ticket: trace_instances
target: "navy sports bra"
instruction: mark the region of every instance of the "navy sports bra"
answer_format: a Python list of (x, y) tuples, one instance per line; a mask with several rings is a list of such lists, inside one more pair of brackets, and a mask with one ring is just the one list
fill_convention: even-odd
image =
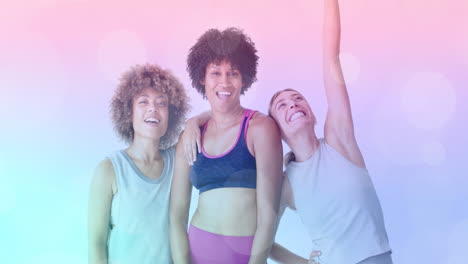
[(198, 189), (200, 193), (216, 188), (239, 187), (256, 189), (256, 161), (248, 149), (246, 141), (246, 137), (248, 126), (248, 122), (256, 111), (252, 111), (246, 109), (243, 116), (242, 123), (236, 142), (227, 152), (218, 156), (211, 156), (204, 151), (203, 144), (203, 138), (208, 122), (203, 127), (201, 135), (201, 145), (202, 153), (198, 153), (196, 161), (191, 168), (190, 177), (191, 183)]

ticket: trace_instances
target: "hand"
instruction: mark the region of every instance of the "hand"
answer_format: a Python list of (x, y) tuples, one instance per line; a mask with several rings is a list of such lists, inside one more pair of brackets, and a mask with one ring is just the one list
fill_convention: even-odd
[(319, 256), (321, 255), (321, 251), (312, 251), (309, 257), (309, 259), (308, 264), (320, 264), (320, 260)]
[(200, 140), (201, 138), (200, 129), (197, 122), (194, 118), (192, 118), (187, 121), (183, 136), (184, 147), (185, 157), (189, 165), (192, 166), (195, 161), (196, 161), (197, 153), (197, 148), (199, 154), (201, 151), (201, 144)]

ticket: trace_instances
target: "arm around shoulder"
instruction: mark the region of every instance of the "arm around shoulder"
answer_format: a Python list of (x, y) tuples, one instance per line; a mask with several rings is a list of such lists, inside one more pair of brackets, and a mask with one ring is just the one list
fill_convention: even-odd
[(197, 150), (199, 154), (201, 151), (201, 137), (200, 128), (209, 120), (211, 116), (211, 112), (207, 111), (200, 114), (189, 119), (186, 123), (185, 130), (183, 134), (183, 140), (179, 140), (179, 142), (184, 142), (185, 157), (188, 163), (191, 165), (196, 161)]

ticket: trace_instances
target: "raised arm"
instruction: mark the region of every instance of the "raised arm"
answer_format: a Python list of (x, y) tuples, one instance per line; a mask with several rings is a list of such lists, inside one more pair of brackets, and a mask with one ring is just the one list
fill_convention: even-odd
[(190, 250), (188, 240), (187, 230), (192, 186), (191, 186), (189, 178), (189, 166), (184, 157), (183, 140), (183, 132), (179, 137), (179, 141), (176, 148), (176, 157), (174, 174), (171, 188), (170, 209), (170, 219), (169, 223), (170, 241), (172, 256), (175, 264), (186, 264), (190, 263)]
[(185, 157), (190, 166), (196, 161), (197, 153), (197, 149), (199, 154), (201, 151), (201, 138), (200, 127), (202, 126), (210, 119), (211, 115), (210, 111), (207, 111), (200, 114), (189, 119), (186, 123), (185, 132), (183, 133), (184, 145), (184, 149)]
[(350, 103), (343, 75), (339, 57), (340, 49), (340, 36), (341, 32), (340, 15), (338, 0), (324, 0), (323, 46), (323, 64), (324, 82), (328, 106), (327, 116), (325, 124), (325, 138), (326, 142), (351, 161), (361, 167), (365, 167), (364, 161), (357, 145), (354, 133), (353, 123)]
[(264, 116), (257, 116), (252, 119), (249, 129), (248, 137), (252, 137), (257, 170), (257, 225), (250, 258), (249, 263), (251, 264), (255, 263), (262, 264), (266, 263), (274, 238), (276, 227), (277, 218), (283, 174), (282, 173), (282, 148), (280, 134), (279, 130), (276, 124), (270, 117)]
[(109, 225), (110, 214), (112, 199), (114, 193), (113, 186), (115, 183), (115, 176), (113, 167), (111, 161), (106, 159), (99, 164), (93, 177), (90, 190), (88, 209), (88, 264), (107, 264), (107, 245)]

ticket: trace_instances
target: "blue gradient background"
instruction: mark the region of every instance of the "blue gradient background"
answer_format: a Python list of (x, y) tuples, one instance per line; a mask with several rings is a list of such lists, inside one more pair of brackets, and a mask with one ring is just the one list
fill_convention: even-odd
[[(234, 26), (243, 28), (256, 43), (260, 58), (258, 80), (242, 99), (245, 106), (266, 112), (269, 99), (275, 91), (288, 87), (299, 89), (307, 96), (318, 119), (317, 134), (322, 135), (326, 106), (321, 77), (321, 35), (322, 1), (245, 1), (114, 1), (59, 0), (5, 1), (0, 10), (0, 147), (0, 263), (87, 263), (87, 237), (86, 233), (88, 188), (95, 165), (108, 154), (125, 146), (114, 134), (108, 111), (110, 99), (120, 73), (135, 63), (156, 63), (171, 70), (185, 85), (192, 99), (192, 115), (208, 109), (208, 105), (191, 87), (185, 68), (185, 59), (189, 48), (207, 28)], [(468, 2), (452, 0), (374, 1), (341, 1), (342, 21), (342, 60), (352, 105), (357, 138), (381, 201), (393, 253), (394, 263), (438, 263), (449, 264), (468, 263), (468, 160), (467, 139), (468, 29)], [(297, 215), (286, 210), (276, 240), (304, 257), (308, 255), (311, 243)], [(191, 206), (196, 206), (196, 191)]]

